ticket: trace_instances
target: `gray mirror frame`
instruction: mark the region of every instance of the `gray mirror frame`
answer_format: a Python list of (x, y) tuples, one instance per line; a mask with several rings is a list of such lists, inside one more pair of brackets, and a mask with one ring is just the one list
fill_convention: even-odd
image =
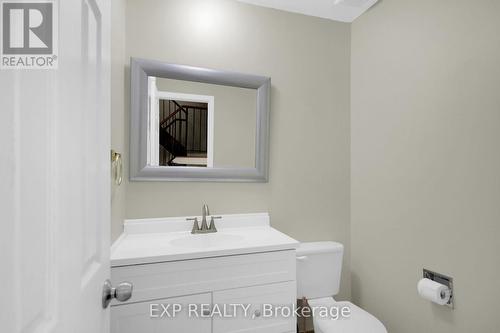
[[(267, 77), (203, 68), (167, 63), (159, 61), (137, 58), (131, 58), (131, 66), (130, 145), (130, 168), (129, 177), (131, 181), (195, 181), (218, 182), (268, 182), (269, 144), (269, 124), (271, 79)], [(183, 80), (253, 89), (257, 89), (257, 100), (255, 168), (213, 168), (191, 167), (165, 167), (151, 166), (147, 164), (148, 82), (148, 76), (153, 76), (171, 79)]]

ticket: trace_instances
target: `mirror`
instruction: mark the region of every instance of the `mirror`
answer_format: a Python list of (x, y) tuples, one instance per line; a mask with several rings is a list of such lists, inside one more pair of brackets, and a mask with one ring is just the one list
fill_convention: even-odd
[(150, 113), (150, 118), (153, 122), (149, 128), (151, 151), (149, 165), (156, 166), (204, 167), (212, 168), (219, 167), (227, 168), (232, 167), (252, 168), (255, 164), (255, 147), (256, 107), (257, 93), (255, 89), (242, 88), (195, 82), (149, 77)]
[(244, 181), (263, 182), (267, 181), (269, 99), (270, 79), (266, 77), (173, 64), (150, 60), (131, 58), (131, 157), (130, 174), (131, 180), (200, 181)]

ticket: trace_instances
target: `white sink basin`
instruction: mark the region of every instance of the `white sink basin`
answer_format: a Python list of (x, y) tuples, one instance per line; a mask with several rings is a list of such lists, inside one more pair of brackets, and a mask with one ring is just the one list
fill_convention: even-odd
[(180, 217), (153, 219), (127, 220), (124, 225), (124, 233), (113, 245), (111, 252), (111, 265), (115, 267), (141, 264), (206, 258), (295, 249), (300, 245), (297, 241), (271, 227), (268, 213), (258, 213), (256, 214), (244, 214), (222, 215), (222, 219), (216, 221), (217, 232), (206, 234), (191, 234), (192, 222), (186, 223), (186, 217)]
[(244, 239), (244, 237), (240, 235), (225, 234), (215, 233), (210, 234), (200, 234), (192, 235), (185, 237), (174, 239), (169, 242), (171, 246), (186, 248), (204, 248), (217, 247), (230, 246), (236, 244)]

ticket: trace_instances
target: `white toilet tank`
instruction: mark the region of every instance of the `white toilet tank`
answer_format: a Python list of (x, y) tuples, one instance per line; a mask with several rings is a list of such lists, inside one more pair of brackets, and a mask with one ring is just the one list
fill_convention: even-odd
[(296, 250), (297, 262), (297, 298), (305, 297), (309, 299), (332, 296), (338, 294), (340, 284), (343, 255), (343, 245), (339, 243), (328, 241), (322, 242), (311, 242), (301, 243), (299, 248)]

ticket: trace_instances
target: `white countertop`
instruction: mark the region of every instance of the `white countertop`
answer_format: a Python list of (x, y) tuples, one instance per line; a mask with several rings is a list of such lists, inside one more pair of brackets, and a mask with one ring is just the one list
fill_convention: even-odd
[(222, 215), (222, 219), (215, 221), (218, 233), (191, 235), (192, 222), (188, 222), (185, 217), (154, 219), (126, 220), (124, 232), (111, 248), (111, 267), (162, 262), (254, 253), (295, 249), (299, 246), (299, 242), (271, 227), (268, 213), (244, 214)]

